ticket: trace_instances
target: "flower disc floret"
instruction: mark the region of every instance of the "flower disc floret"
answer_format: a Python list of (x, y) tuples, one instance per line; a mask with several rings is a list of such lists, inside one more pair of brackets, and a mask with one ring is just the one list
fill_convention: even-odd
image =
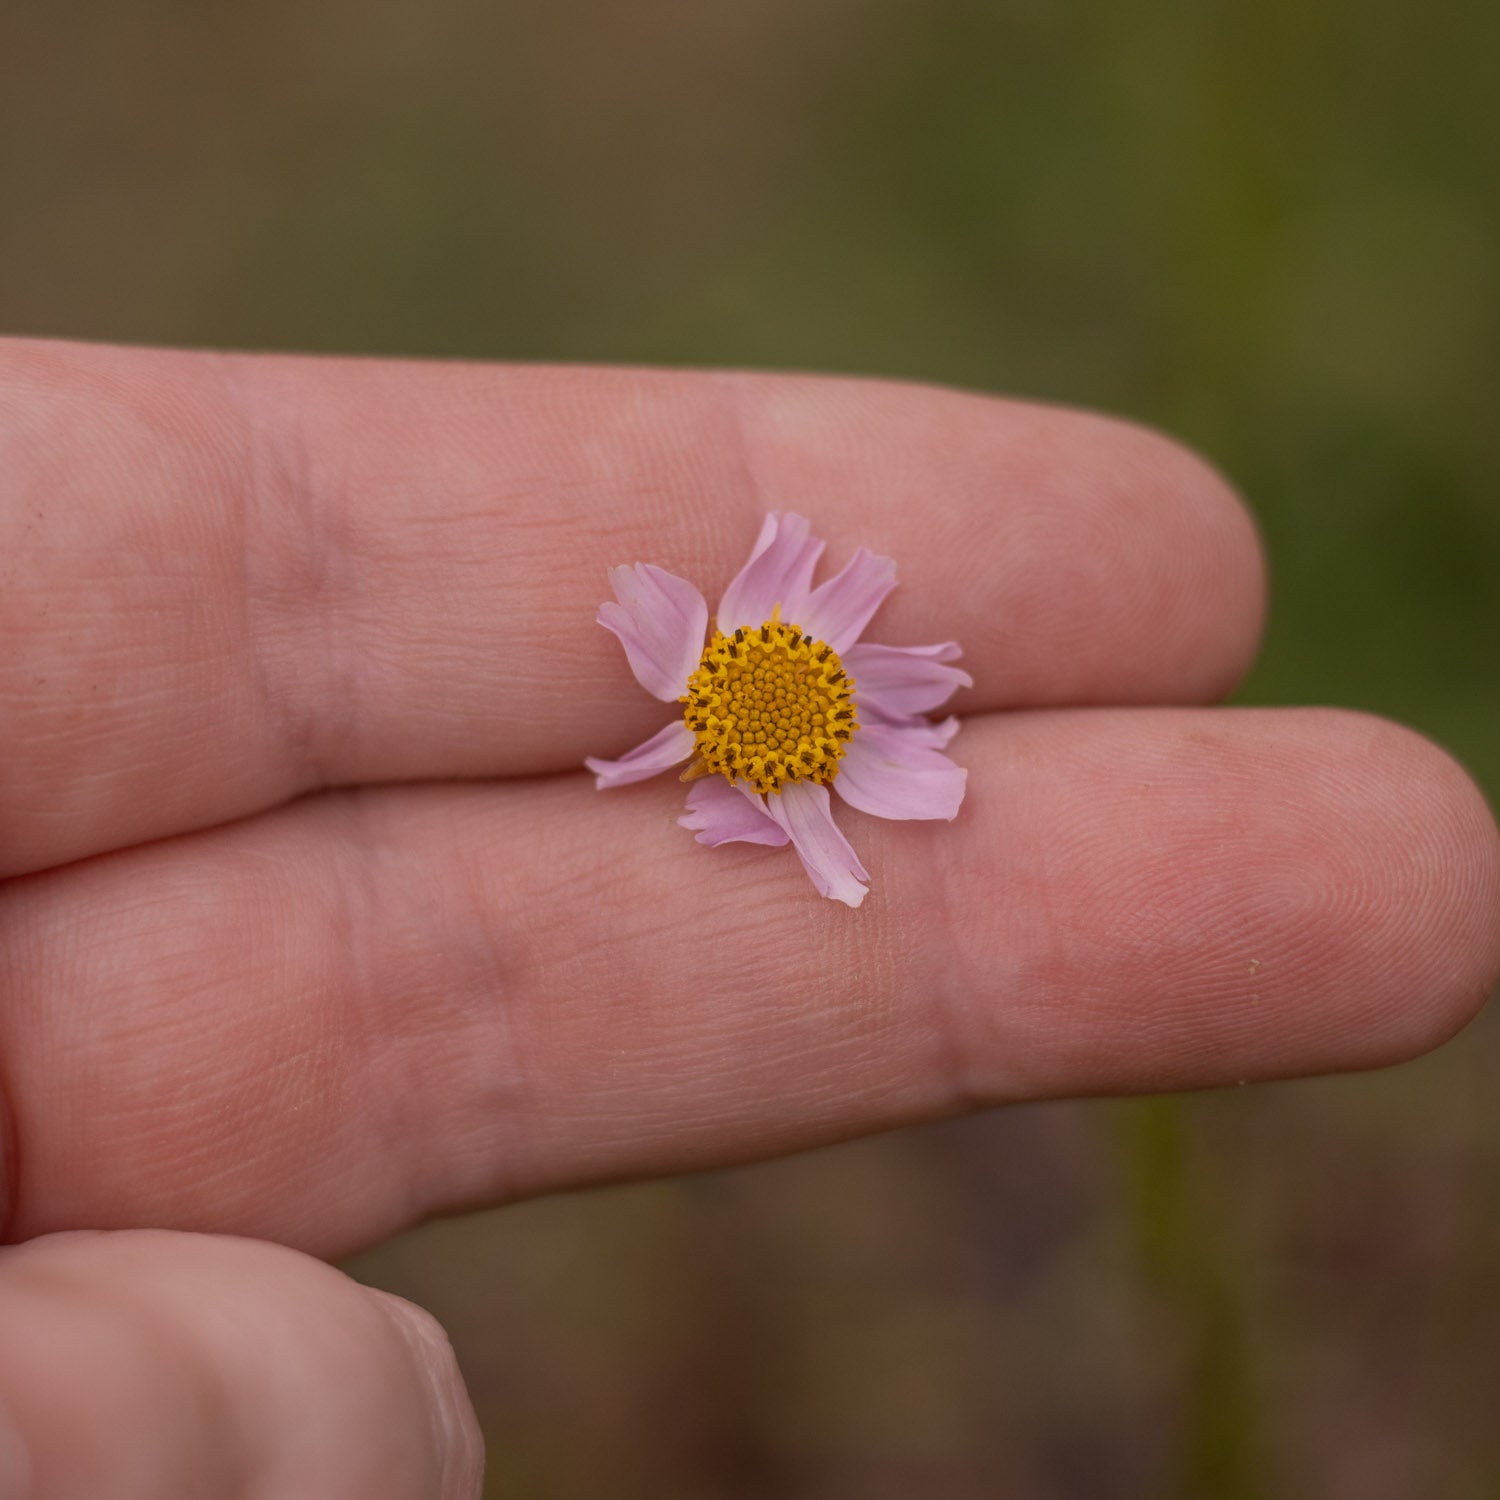
[(737, 628), (731, 636), (715, 631), (680, 700), (703, 769), (749, 785), (756, 793), (779, 793), (786, 783), (809, 781), (829, 786), (838, 774), (838, 764), (858, 726), (852, 695), (853, 685), (833, 647), (774, 617), (755, 629)]
[[(857, 908), (868, 892), (869, 875), (832, 815), (833, 796), (859, 813), (898, 820), (953, 819), (963, 801), (966, 773), (944, 753), (959, 725), (956, 717), (934, 724), (925, 716), (972, 679), (953, 664), (961, 654), (956, 642), (909, 646), (879, 645), (860, 638), (867, 624), (895, 584), (895, 563), (861, 546), (839, 572), (814, 587), (813, 578), (823, 545), (799, 514), (772, 512), (766, 516), (750, 555), (721, 596), (715, 616), (722, 625), (703, 646), (711, 611), (693, 584), (655, 565), (638, 562), (609, 570), (615, 600), (602, 603), (597, 620), (618, 638), (639, 684), (654, 697), (682, 710), (650, 737), (614, 760), (588, 757), (599, 789), (627, 786), (686, 763), (681, 778), (691, 784), (681, 822), (704, 845), (792, 846), (819, 894)], [(860, 679), (857, 720), (853, 671)]]

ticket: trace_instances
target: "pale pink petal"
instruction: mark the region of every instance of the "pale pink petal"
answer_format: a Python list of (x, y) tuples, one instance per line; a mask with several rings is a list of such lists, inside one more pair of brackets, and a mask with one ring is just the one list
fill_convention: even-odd
[(931, 646), (903, 647), (857, 643), (841, 654), (844, 666), (855, 684), (855, 698), (860, 705), (873, 706), (880, 715), (892, 718), (926, 713), (942, 704), (957, 688), (973, 686), (972, 678), (962, 669), (949, 665), (962, 654), (957, 642), (949, 642)]
[(813, 883), (821, 895), (857, 908), (868, 892), (864, 882), (870, 877), (833, 821), (827, 788), (813, 782), (794, 782), (766, 798), (767, 811), (789, 835)]
[(887, 819), (954, 819), (963, 800), (967, 773), (930, 744), (931, 737), (919, 727), (901, 727), (872, 724), (859, 728), (841, 760), (834, 787), (848, 804), (864, 812)]
[(595, 773), (597, 790), (611, 789), (649, 778), (688, 759), (695, 747), (695, 735), (680, 718), (669, 724), (648, 740), (633, 748), (618, 760), (610, 761), (592, 757), (585, 760), (587, 769)]
[(945, 749), (961, 728), (961, 720), (955, 716), (951, 716), (936, 724), (930, 723), (924, 719), (918, 719), (907, 725), (903, 725), (917, 741), (939, 750)]
[(962, 720), (952, 715), (935, 725), (922, 716), (887, 716), (872, 712), (869, 705), (861, 705), (860, 722), (866, 726), (898, 729), (909, 738), (909, 742), (940, 750), (946, 749), (961, 728)]
[(781, 618), (789, 623), (800, 623), (801, 611), (810, 589), (812, 574), (825, 543), (810, 536), (809, 522), (797, 514), (768, 513), (749, 560), (730, 583), (720, 602), (716, 618), (717, 628), (727, 634), (739, 627), (756, 627), (767, 621), (778, 604), (781, 608)]
[(619, 603), (603, 603), (597, 621), (619, 637), (637, 681), (654, 696), (668, 702), (681, 696), (704, 651), (708, 607), (699, 591), (689, 582), (648, 563), (611, 568), (608, 576)]
[(897, 728), (918, 735), (922, 743), (937, 749), (944, 749), (957, 733), (962, 721), (952, 715), (937, 724), (932, 724), (924, 716), (895, 714), (884, 712), (878, 703), (863, 701), (858, 703), (858, 718), (861, 725), (878, 725)]
[(711, 775), (694, 782), (687, 795), (687, 813), (678, 819), (679, 825), (696, 831), (696, 842), (712, 847), (729, 842), (739, 841), (778, 847), (788, 843), (788, 835), (769, 815), (760, 796), (742, 785), (731, 785), (723, 776)]
[(813, 590), (799, 615), (791, 616), (806, 634), (825, 642), (841, 654), (855, 643), (869, 620), (896, 582), (895, 565), (891, 559), (878, 556), (861, 547), (842, 571)]

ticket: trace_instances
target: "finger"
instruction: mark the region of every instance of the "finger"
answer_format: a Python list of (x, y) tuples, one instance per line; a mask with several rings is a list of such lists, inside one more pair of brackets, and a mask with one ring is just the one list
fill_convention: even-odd
[(480, 1493), (482, 1457), (476, 1424), (447, 1342), (429, 1317), (396, 1298), (363, 1287), (318, 1261), (265, 1243), (148, 1231), (52, 1236), (0, 1253), (0, 1493), (35, 1500), (159, 1500), (192, 1495), (316, 1496), (323, 1500), (460, 1500)]
[(556, 772), (619, 751), (659, 726), (663, 709), (635, 686), (613, 639), (594, 622), (610, 565), (646, 560), (683, 574), (716, 602), (771, 508), (803, 508), (829, 542), (832, 567), (863, 543), (898, 560), (901, 582), (871, 636), (898, 644), (960, 639), (977, 683), (970, 707), (1044, 703), (1194, 701), (1218, 696), (1247, 665), (1261, 621), (1261, 564), (1251, 525), (1220, 479), (1163, 438), (1103, 418), (916, 387), (823, 379), (281, 359), (13, 343), (0, 346), (0, 703), (8, 750), (0, 762), (0, 874), (17, 873), (250, 813), (318, 785)]
[(983, 718), (959, 739), (971, 795), (955, 824), (890, 824), (841, 810), (838, 818), (874, 881), (858, 913), (814, 897), (788, 849), (701, 849), (675, 824), (683, 792), (674, 782), (601, 796), (576, 777), (498, 788), (429, 788), (321, 796), (248, 823), (14, 882), (0, 897), (0, 1047), (13, 1124), (9, 1233), (148, 1222), (266, 1235), (323, 1253), (344, 1252), (432, 1212), (614, 1176), (663, 1172), (762, 1156), (995, 1101), (1186, 1087), (1384, 1064), (1434, 1046), (1469, 1017), (1495, 980), (1500, 859), (1493, 821), (1463, 772), (1421, 738), (1378, 721), (1328, 711), (1091, 710)]

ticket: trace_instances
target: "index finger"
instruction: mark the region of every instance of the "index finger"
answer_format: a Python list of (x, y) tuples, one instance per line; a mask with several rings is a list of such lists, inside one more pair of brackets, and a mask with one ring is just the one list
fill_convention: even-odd
[(712, 601), (745, 557), (764, 509), (799, 508), (828, 540), (834, 565), (861, 543), (897, 559), (902, 583), (879, 617), (882, 641), (960, 640), (977, 686), (960, 707), (1204, 701), (1222, 693), (1246, 666), (1259, 632), (1262, 572), (1254, 530), (1222, 480), (1173, 444), (1129, 425), (1076, 413), (919, 387), (817, 378), (251, 357), (12, 342), (0, 347), (0, 708), (9, 746), (0, 764), (0, 876), (244, 816), (321, 785), (550, 773), (619, 751), (659, 726), (661, 709), (638, 691), (594, 616), (612, 564), (649, 560), (691, 578)]

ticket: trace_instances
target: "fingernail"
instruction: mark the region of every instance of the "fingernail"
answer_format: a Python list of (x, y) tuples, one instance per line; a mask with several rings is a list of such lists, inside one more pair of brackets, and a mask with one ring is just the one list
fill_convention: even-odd
[(451, 1345), (440, 1325), (427, 1312), (402, 1298), (382, 1291), (378, 1293), (387, 1311), (399, 1329), (430, 1391), (431, 1407), (439, 1423), (438, 1442), (443, 1476), (436, 1494), (443, 1500), (468, 1500), (479, 1495), (482, 1484), (484, 1455), (482, 1437)]
[(26, 1500), (31, 1491), (32, 1472), (28, 1447), (18, 1427), (4, 1405), (0, 1403), (0, 1500)]

